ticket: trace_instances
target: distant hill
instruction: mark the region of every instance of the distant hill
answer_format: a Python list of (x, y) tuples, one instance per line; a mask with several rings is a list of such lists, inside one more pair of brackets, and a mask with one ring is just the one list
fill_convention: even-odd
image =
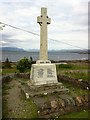
[(85, 49), (81, 50), (72, 50), (71, 52), (75, 53), (84, 54), (90, 54), (90, 50), (88, 49)]
[(38, 52), (40, 50), (38, 49), (29, 49), (26, 51), (31, 52)]
[(0, 46), (0, 50), (5, 51), (26, 51), (24, 49), (15, 47), (3, 47), (1, 48)]
[(75, 53), (85, 54), (90, 53), (90, 50), (86, 49), (63, 49), (59, 50), (49, 50), (54, 52), (54, 51), (58, 52), (56, 51), (60, 52), (64, 52)]
[[(79, 50), (81, 49), (74, 49), (70, 50), (70, 49), (65, 50), (67, 49), (63, 49), (61, 50), (47, 50), (50, 52), (67, 52), (71, 53), (69, 52), (74, 53), (85, 54), (89, 53), (87, 54), (90, 54), (90, 49), (86, 50), (88, 49)], [(0, 50), (5, 51), (21, 51), (34, 52), (38, 52), (40, 50), (36, 49), (31, 49), (25, 50), (21, 48), (13, 47), (0, 47)]]

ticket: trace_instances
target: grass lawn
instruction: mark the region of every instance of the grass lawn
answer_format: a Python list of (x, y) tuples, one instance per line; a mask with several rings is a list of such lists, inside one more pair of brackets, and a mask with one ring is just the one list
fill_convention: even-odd
[(84, 72), (86, 71), (82, 72), (76, 72), (75, 74), (75, 72), (71, 74), (70, 73), (66, 75), (72, 76), (70, 77), (81, 79), (85, 80), (89, 80), (88, 73), (89, 72)]
[(88, 81), (89, 79), (89, 74), (87, 70), (81, 71), (82, 70), (73, 71), (75, 70), (70, 70), (64, 71), (66, 70), (62, 70), (57, 73), (59, 74), (71, 77), (71, 78), (75, 78), (84, 80)]
[[(17, 70), (16, 65), (11, 65), (14, 67), (8, 68), (3, 68), (1, 72), (0, 70), (0, 74), (6, 75), (9, 74), (14, 73), (16, 73), (14, 72), (19, 73), (19, 70)], [(25, 73), (30, 72), (30, 69), (29, 69), (25, 71)]]
[(56, 65), (57, 73), (60, 74), (65, 75), (70, 77), (79, 79), (86, 80), (86, 81), (89, 80), (89, 75), (88, 68), (88, 64), (85, 63), (81, 64), (83, 63), (76, 64), (78, 63), (74, 64), (76, 63), (72, 64), (69, 63), (65, 64), (60, 64)]
[(60, 118), (88, 118), (90, 113), (90, 111), (88, 110), (83, 110), (83, 111), (71, 113), (66, 115), (61, 116)]
[(70, 93), (71, 96), (75, 97), (81, 95), (89, 94), (90, 92), (90, 91), (84, 90), (78, 87), (73, 85), (72, 87), (72, 84), (68, 83), (67, 83), (63, 81), (64, 82), (62, 82), (65, 87), (69, 89)]
[(5, 75), (12, 73), (18, 72), (19, 71), (15, 68), (4, 68), (6, 69), (2, 69), (2, 74)]
[(68, 63), (66, 64), (57, 64), (56, 66), (57, 70), (80, 70), (84, 69), (82, 70), (88, 69), (88, 64), (84, 63), (83, 64), (81, 63), (77, 63), (79, 64), (75, 63), (74, 64), (72, 63)]

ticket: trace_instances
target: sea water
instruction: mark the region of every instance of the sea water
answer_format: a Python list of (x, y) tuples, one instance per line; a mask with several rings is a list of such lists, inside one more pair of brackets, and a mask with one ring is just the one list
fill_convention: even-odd
[[(5, 61), (7, 57), (8, 58), (9, 58), (10, 61), (15, 62), (23, 58), (24, 57), (30, 58), (31, 56), (33, 59), (34, 60), (38, 60), (39, 58), (39, 52), (34, 52), (20, 51), (3, 51), (1, 52), (0, 50), (0, 61)], [(77, 60), (88, 59), (88, 54), (81, 53), (83, 54), (79, 53), (70, 52), (64, 51), (66, 52), (58, 51), (50, 51), (49, 53), (48, 51), (48, 56), (49, 60), (53, 60), (57, 61), (62, 60)]]

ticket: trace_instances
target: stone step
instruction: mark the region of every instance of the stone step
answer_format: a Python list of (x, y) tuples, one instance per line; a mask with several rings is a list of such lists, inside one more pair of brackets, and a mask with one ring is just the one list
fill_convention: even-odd
[(28, 95), (30, 97), (39, 96), (43, 96), (55, 93), (60, 94), (66, 94), (70, 91), (68, 89), (63, 87), (61, 88), (57, 88), (55, 89), (47, 87), (50, 89), (46, 89), (48, 88), (46, 87), (41, 90), (41, 88), (38, 88), (38, 92), (37, 90), (32, 88), (33, 89), (28, 89), (27, 87), (23, 86), (21, 88), (23, 91), (26, 97)]
[(39, 92), (37, 91), (44, 90), (56, 89), (60, 88), (61, 89), (65, 87), (61, 84), (63, 83), (56, 83), (54, 84), (50, 84), (40, 85), (42, 86), (38, 85), (36, 86), (32, 85), (30, 86), (29, 84), (28, 88), (29, 90), (33, 90)]
[(41, 91), (37, 93), (28, 93), (30, 97), (31, 95), (31, 97), (44, 95), (55, 93), (60, 93), (58, 94), (62, 93), (66, 93), (64, 94), (68, 93), (68, 90), (66, 89), (58, 89), (56, 90), (51, 90)]

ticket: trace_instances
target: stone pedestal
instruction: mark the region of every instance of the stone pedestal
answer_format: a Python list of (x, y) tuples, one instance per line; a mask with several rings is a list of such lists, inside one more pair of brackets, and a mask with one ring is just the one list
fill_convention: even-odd
[(33, 85), (39, 85), (53, 83), (58, 83), (57, 78), (56, 72), (56, 68), (55, 64), (47, 63), (43, 63), (41, 64), (40, 62), (40, 65), (37, 61), (38, 64), (34, 64), (32, 65), (30, 78), (32, 86)]

